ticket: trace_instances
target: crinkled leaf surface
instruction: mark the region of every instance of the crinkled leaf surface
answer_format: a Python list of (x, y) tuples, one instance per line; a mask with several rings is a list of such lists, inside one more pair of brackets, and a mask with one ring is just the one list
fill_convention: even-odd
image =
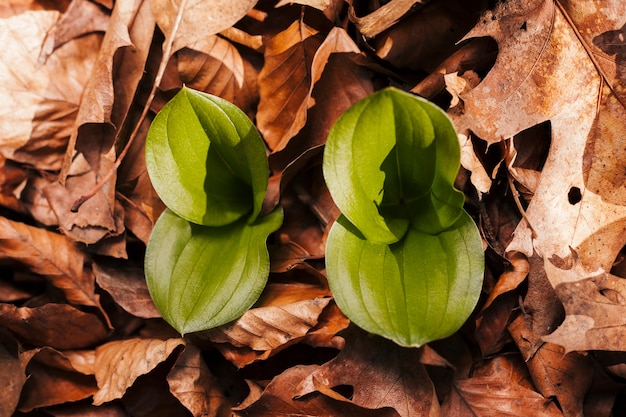
[(178, 215), (194, 223), (210, 226), (221, 226), (235, 221), (248, 214), (253, 222), (261, 209), (261, 205), (266, 191), (268, 166), (262, 139), (247, 116), (234, 105), (220, 98), (184, 87), (159, 113), (152, 123), (146, 142), (146, 164), (154, 187), (165, 204)]
[(388, 87), (355, 104), (340, 117), (329, 133), (324, 160), (324, 175), (333, 199), (342, 212), (367, 239), (373, 242), (395, 243), (406, 233), (410, 223), (412, 227), (427, 233), (437, 233), (453, 225), (462, 211), (463, 195), (452, 186), (459, 167), (460, 153), (454, 128), (445, 114), (434, 105), (418, 97)]
[(157, 307), (166, 321), (183, 334), (213, 328), (231, 321), (240, 316), (253, 305), (260, 295), (266, 283), (269, 272), (269, 256), (266, 246), (266, 238), (282, 224), (282, 210), (278, 209), (266, 216), (259, 218), (252, 224), (247, 224), (245, 219), (221, 227), (210, 227), (193, 224), (181, 218), (168, 208), (156, 223), (145, 257), (145, 273), (151, 295)]
[(484, 262), (480, 237), (472, 219), (464, 211), (452, 228), (435, 235), (430, 235), (411, 228), (402, 240), (393, 244), (368, 242), (343, 215), (333, 226), (328, 239), (326, 255), (327, 271), (331, 290), (339, 307), (358, 326), (368, 331), (388, 338), (403, 346), (420, 346), (430, 341), (446, 337), (458, 330), (472, 311), (478, 300), (482, 284)]

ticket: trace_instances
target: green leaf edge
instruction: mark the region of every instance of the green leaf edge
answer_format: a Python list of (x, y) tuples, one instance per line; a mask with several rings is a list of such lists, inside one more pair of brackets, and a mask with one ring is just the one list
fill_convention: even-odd
[[(270, 261), (266, 243), (268, 236), (279, 228), (283, 220), (283, 209), (279, 207), (271, 213), (258, 219), (252, 224), (248, 224), (244, 219), (230, 225), (214, 227), (194, 224), (182, 218), (167, 208), (156, 222), (146, 250), (144, 265), (146, 280), (151, 297), (163, 318), (182, 335), (214, 328), (237, 319), (257, 301), (266, 284), (270, 268)], [(232, 255), (232, 259), (240, 259), (239, 255), (255, 264), (250, 274), (237, 278), (237, 272), (231, 267), (228, 273), (232, 279), (228, 282), (212, 282), (202, 267), (211, 259), (216, 262), (223, 261), (229, 254), (223, 256), (206, 253), (206, 247), (217, 246), (222, 251), (228, 251), (232, 242), (245, 246), (245, 250)], [(241, 272), (250, 267), (250, 262), (243, 264), (235, 263)], [(193, 261), (191, 266), (180, 259), (184, 257)], [(243, 237), (247, 232), (250, 236), (246, 245)], [(215, 239), (216, 235), (229, 237), (229, 239)], [(201, 288), (201, 291), (189, 291), (195, 288)], [(181, 288), (172, 288), (178, 284)], [(225, 270), (217, 267), (212, 269)], [(205, 295), (208, 291), (212, 296)]]

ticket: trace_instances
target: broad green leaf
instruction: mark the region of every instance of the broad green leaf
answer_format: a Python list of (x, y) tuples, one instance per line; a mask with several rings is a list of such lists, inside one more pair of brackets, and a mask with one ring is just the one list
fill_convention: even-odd
[(194, 223), (212, 226), (219, 226), (231, 223), (247, 215), (250, 222), (254, 221), (260, 212), (267, 186), (268, 165), (263, 141), (253, 125), (244, 113), (232, 104), (220, 98), (184, 87), (157, 115), (151, 125), (146, 142), (146, 163), (149, 174), (156, 191), (167, 206), (181, 217)]
[(397, 242), (406, 232), (410, 223), (415, 229), (430, 233), (437, 233), (451, 226), (460, 215), (464, 201), (463, 194), (453, 188), (453, 183), (460, 165), (460, 152), (454, 128), (445, 113), (428, 101), (393, 88), (386, 88), (355, 104), (341, 116), (330, 131), (326, 145), (324, 160), (324, 175), (333, 199), (342, 212), (369, 241), (383, 243)]
[(260, 295), (266, 283), (269, 272), (269, 256), (266, 246), (267, 237), (281, 226), (283, 215), (280, 208), (266, 216), (258, 218), (253, 224), (248, 224), (245, 218), (229, 225), (214, 227), (197, 225), (187, 221), (168, 209), (161, 216), (155, 225), (145, 256), (145, 273), (150, 293), (163, 318), (182, 334), (213, 328), (236, 319), (252, 306)]
[(472, 219), (464, 210), (453, 227), (437, 235), (426, 234), (410, 228), (402, 240), (394, 244), (374, 243), (367, 241), (344, 216), (340, 216), (329, 234), (326, 255), (326, 263), (329, 285), (338, 306), (356, 325), (370, 332), (386, 337), (403, 346), (418, 346), (451, 335), (461, 327), (477, 303), (482, 287), (484, 261), (480, 236)]

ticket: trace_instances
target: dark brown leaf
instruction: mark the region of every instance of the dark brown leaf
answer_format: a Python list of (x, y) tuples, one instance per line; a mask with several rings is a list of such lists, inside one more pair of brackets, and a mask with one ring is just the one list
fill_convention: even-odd
[(0, 325), (9, 329), (22, 340), (29, 344), (36, 346), (48, 346), (58, 349), (79, 349), (89, 347), (100, 343), (106, 338), (108, 331), (100, 318), (94, 314), (86, 313), (68, 305), (50, 303), (36, 308), (18, 307), (7, 304), (0, 304)]

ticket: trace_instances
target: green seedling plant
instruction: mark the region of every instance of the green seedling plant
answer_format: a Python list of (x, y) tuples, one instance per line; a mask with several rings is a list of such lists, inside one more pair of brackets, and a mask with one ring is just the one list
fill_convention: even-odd
[(387, 88), (379, 91), (352, 106), (339, 118), (330, 131), (324, 153), (323, 167), (324, 177), (332, 197), (342, 214), (333, 225), (328, 237), (326, 251), (326, 265), (329, 285), (338, 307), (359, 327), (392, 340), (402, 346), (417, 347), (434, 340), (444, 338), (456, 332), (468, 318), (478, 301), (483, 281), (484, 257), (480, 235), (475, 224), (464, 208), (464, 195), (453, 186), (460, 164), (460, 150), (455, 129), (445, 113), (428, 101), (393, 88)]
[(167, 208), (156, 222), (146, 250), (145, 261), (145, 275), (151, 297), (164, 319), (182, 334), (214, 328), (238, 318), (256, 302), (266, 284), (269, 273), (269, 256), (266, 244), (267, 238), (282, 225), (283, 215), (280, 206), (266, 216), (260, 215), (268, 184), (268, 162), (263, 141), (253, 124), (239, 108), (223, 99), (184, 87), (157, 115), (150, 126), (145, 145), (146, 164), (152, 184)]

